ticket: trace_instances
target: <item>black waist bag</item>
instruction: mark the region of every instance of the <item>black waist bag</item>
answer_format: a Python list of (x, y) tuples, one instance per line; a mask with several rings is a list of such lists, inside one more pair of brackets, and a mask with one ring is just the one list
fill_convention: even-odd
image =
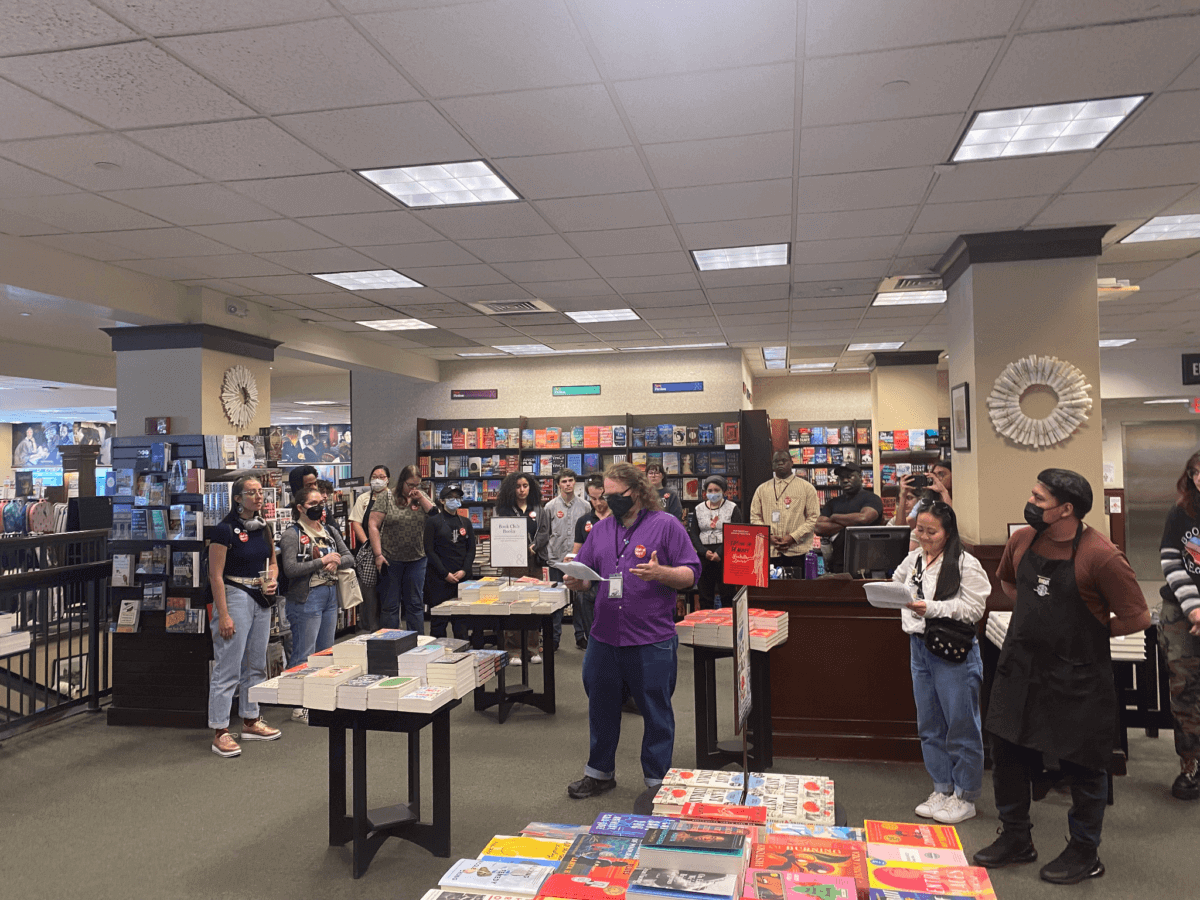
[(966, 659), (976, 638), (975, 626), (947, 617), (926, 618), (923, 640), (926, 647), (932, 654), (949, 662), (960, 663)]

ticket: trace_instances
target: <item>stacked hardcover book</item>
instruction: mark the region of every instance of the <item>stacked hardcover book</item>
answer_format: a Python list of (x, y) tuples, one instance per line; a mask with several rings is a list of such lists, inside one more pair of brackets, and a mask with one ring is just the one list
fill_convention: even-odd
[(360, 674), (340, 685), (337, 692), (337, 707), (345, 709), (362, 710), (368, 709), (368, 692), (371, 687), (384, 680), (387, 676), (371, 674)]
[(367, 687), (367, 708), (397, 711), (399, 700), (421, 687), (419, 679), (409, 676), (395, 676), (383, 679)]
[(398, 699), (396, 705), (397, 712), (432, 713), (455, 698), (451, 690), (445, 686), (431, 686), (419, 687)]
[(446, 655), (429, 663), (427, 667), (427, 681), (430, 686), (443, 686), (449, 688), (454, 698), (461, 698), (472, 692), (476, 686), (475, 658), (468, 652), (460, 652)]
[(366, 671), (372, 674), (393, 675), (399, 674), (397, 667), (397, 660), (399, 656), (417, 647), (417, 632), (394, 629), (381, 629), (367, 636), (365, 643), (367, 662)]
[(337, 708), (338, 691), (341, 686), (363, 672), (357, 664), (351, 666), (335, 666), (321, 667), (313, 674), (302, 679), (303, 689), (303, 705), (311, 709), (332, 710)]
[[(733, 643), (733, 616), (731, 607), (717, 610), (700, 610), (690, 613), (675, 625), (681, 643), (696, 646), (731, 647)], [(788, 636), (788, 615), (785, 611), (750, 609), (748, 613), (750, 646), (752, 650), (766, 651), (786, 641)]]

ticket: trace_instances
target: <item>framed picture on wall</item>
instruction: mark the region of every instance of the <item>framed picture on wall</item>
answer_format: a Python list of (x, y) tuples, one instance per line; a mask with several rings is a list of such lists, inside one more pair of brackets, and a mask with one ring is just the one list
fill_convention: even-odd
[(952, 446), (954, 451), (971, 451), (971, 440), (969, 418), (969, 384), (965, 382), (953, 387), (950, 392), (951, 408)]

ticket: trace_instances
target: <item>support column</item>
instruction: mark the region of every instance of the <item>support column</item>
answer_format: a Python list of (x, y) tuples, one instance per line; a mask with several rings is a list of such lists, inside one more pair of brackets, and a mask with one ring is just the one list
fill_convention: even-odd
[[(962, 235), (936, 265), (948, 292), (950, 389), (964, 382), (969, 386), (970, 451), (953, 450), (954, 502), (961, 533), (971, 544), (1004, 544), (1009, 523), (1022, 523), (1022, 509), (1039, 471), (1053, 466), (1077, 471), (1090, 481), (1096, 501), (1086, 523), (1108, 534), (1103, 512), (1102, 445), (1099, 387), (1097, 268), (1102, 238), (1111, 226)], [(1050, 356), (1067, 361), (1085, 374), (1093, 403), (1089, 419), (1067, 439), (1046, 449), (1034, 449), (1000, 436), (988, 417), (987, 399), (998, 376), (1009, 363), (1031, 355)], [(1030, 389), (1021, 399), (1021, 409), (1030, 418), (1045, 418), (1058, 399), (1048, 389)]]

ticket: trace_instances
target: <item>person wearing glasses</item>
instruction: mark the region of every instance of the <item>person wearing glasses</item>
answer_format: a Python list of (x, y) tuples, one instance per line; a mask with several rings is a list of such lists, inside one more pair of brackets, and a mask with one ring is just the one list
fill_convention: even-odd
[[(645, 786), (659, 786), (672, 763), (675, 724), (671, 698), (676, 682), (678, 638), (674, 623), (677, 592), (692, 589), (701, 571), (700, 560), (681, 521), (663, 510), (657, 492), (642, 471), (628, 463), (613, 463), (604, 472), (605, 501), (612, 514), (594, 525), (575, 558), (601, 576), (596, 594), (595, 615), (583, 662), (583, 681), (588, 700), (590, 751), (583, 778), (568, 785), (568, 796), (580, 800), (615, 789), (616, 754), (625, 695), (633, 698), (644, 719), (641, 758)], [(571, 591), (588, 591), (593, 583), (566, 576), (563, 581)]]
[(421, 479), (416, 465), (408, 465), (400, 472), (394, 493), (383, 491), (376, 494), (368, 519), (368, 533), (380, 579), (377, 589), (380, 599), (380, 627), (394, 629), (399, 627), (402, 607), (406, 630), (424, 634), (424, 587), (427, 562), (424, 541), (427, 514), (436, 508), (434, 502), (420, 490)]
[(1181, 771), (1171, 787), (1172, 796), (1181, 800), (1200, 800), (1200, 641), (1200, 452), (1189, 458), (1177, 485), (1177, 500), (1168, 515), (1160, 546), (1160, 560), (1166, 583), (1160, 590), (1162, 601), (1158, 637), (1170, 674), (1171, 709), (1174, 719), (1175, 748), (1180, 760)]
[(980, 712), (982, 665), (978, 640), (974, 640), (965, 660), (952, 662), (932, 653), (923, 641), (927, 618), (946, 617), (974, 626), (981, 618), (992, 586), (979, 561), (963, 549), (953, 508), (940, 501), (930, 501), (918, 515), (912, 534), (918, 545), (894, 572), (893, 581), (907, 586), (913, 599), (901, 613), (902, 630), (909, 636), (910, 662), (918, 729), (925, 766), (933, 782), (933, 793), (914, 809), (917, 815), (947, 824), (961, 822), (976, 815), (974, 802), (982, 792), (984, 760)]

